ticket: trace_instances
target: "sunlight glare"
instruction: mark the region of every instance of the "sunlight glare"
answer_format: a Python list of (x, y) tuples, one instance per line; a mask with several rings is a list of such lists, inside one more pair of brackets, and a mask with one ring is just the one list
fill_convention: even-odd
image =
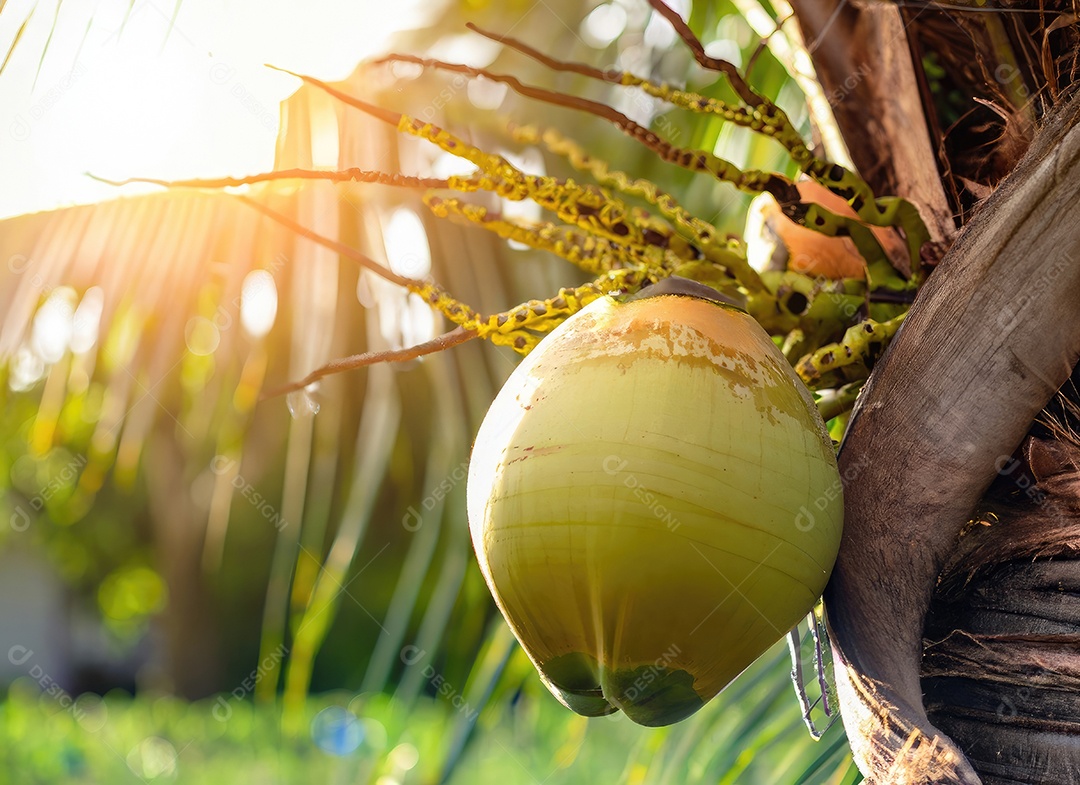
[(384, 229), (384, 243), (388, 262), (392, 271), (399, 275), (411, 278), (423, 278), (429, 274), (431, 267), (431, 255), (424, 226), (416, 213), (407, 208), (399, 208), (393, 212)]
[(44, 376), (46, 369), (45, 363), (41, 359), (29, 346), (23, 345), (18, 349), (10, 366), (9, 387), (12, 392), (22, 392), (28, 390)]
[(436, 335), (436, 324), (435, 313), (427, 303), (418, 295), (410, 293), (404, 306), (401, 322), (401, 346), (413, 346), (428, 341)]
[(501, 50), (499, 43), (471, 32), (466, 34), (444, 36), (432, 46), (429, 53), (430, 57), (450, 62), (461, 63), (476, 68), (487, 68), (492, 64)]
[(215, 323), (204, 316), (195, 316), (187, 321), (185, 328), (185, 341), (188, 349), (194, 356), (208, 356), (213, 354), (220, 343), (220, 331)]
[[(384, 245), (389, 265), (393, 272), (406, 277), (420, 279), (426, 278), (431, 273), (431, 253), (423, 223), (413, 210), (402, 207), (394, 211), (386, 223), (384, 231)], [(435, 321), (433, 312), (422, 299), (411, 293), (403, 298), (391, 296), (378, 298), (380, 331), (389, 344), (395, 348), (422, 343), (435, 335)], [(388, 286), (385, 282), (376, 282)]]
[[(391, 15), (374, 0), (316, 0), (301, 4), (278, 0), (219, 3), (208, 0), (182, 0), (173, 26), (169, 14), (148, 0), (98, 0), (93, 3), (56, 5), (56, 29), (50, 33), (52, 14), (46, 6), (31, 16), (0, 82), (0, 167), (6, 186), (0, 192), (0, 218), (161, 189), (136, 183), (119, 188), (94, 180), (87, 173), (111, 179), (135, 177), (174, 179), (239, 175), (270, 169), (273, 165), (281, 102), (298, 89), (297, 79), (265, 67), (269, 63), (332, 81), (347, 77), (361, 59), (389, 50), (395, 32), (418, 26), (441, 5), (412, 0), (397, 2)], [(320, 164), (336, 165), (335, 140), (321, 139), (316, 146)], [(30, 14), (13, 3), (5, 9), (3, 21), (17, 26)], [(0, 51), (5, 51), (15, 30), (0, 30)]]
[(625, 28), (627, 23), (627, 13), (619, 4), (610, 3), (598, 6), (583, 20), (580, 30), (582, 38), (590, 45), (596, 48), (603, 48), (611, 44)]
[(448, 152), (438, 152), (432, 164), (432, 173), (434, 177), (445, 179), (455, 176), (468, 176), (476, 171), (477, 167), (469, 161), (461, 157)]
[(72, 352), (76, 354), (83, 354), (89, 351), (96, 343), (98, 339), (100, 322), (104, 304), (104, 293), (101, 287), (93, 286), (85, 292), (81, 301), (75, 311), (73, 319), (73, 329), (70, 347)]
[(34, 317), (31, 335), (31, 348), (45, 364), (50, 365), (60, 361), (72, 343), (75, 308), (77, 296), (73, 288), (64, 286), (53, 290)]
[(252, 270), (243, 280), (241, 295), (241, 323), (246, 333), (254, 339), (259, 339), (267, 335), (275, 322), (278, 306), (278, 297), (276, 285), (273, 277), (267, 270)]
[(499, 108), (508, 93), (508, 86), (503, 83), (496, 82), (486, 79), (476, 79), (469, 82), (466, 89), (468, 98), (473, 106), (482, 110), (493, 111)]
[(677, 38), (675, 31), (667, 21), (657, 13), (653, 13), (643, 33), (643, 39), (645, 44), (655, 49), (665, 49), (674, 45)]

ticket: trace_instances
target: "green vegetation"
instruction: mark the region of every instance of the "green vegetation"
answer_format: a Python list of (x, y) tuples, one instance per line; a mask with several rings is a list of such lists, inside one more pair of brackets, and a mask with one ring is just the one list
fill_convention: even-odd
[[(571, 715), (543, 690), (519, 650), (508, 666), (505, 688), (482, 709), (445, 696), (427, 695), (407, 711), (387, 694), (325, 693), (310, 699), (305, 710), (305, 732), (296, 736), (283, 734), (276, 706), (256, 707), (249, 699), (227, 696), (190, 703), (168, 696), (142, 695), (136, 699), (119, 691), (76, 699), (43, 694), (28, 676), (16, 682), (0, 707), (0, 770), (22, 785), (62, 783), (238, 783), (436, 783), (445, 775), (452, 785), (542, 782), (551, 785), (605, 782), (693, 784), (764, 783), (771, 785), (850, 785), (859, 781), (838, 723), (816, 744), (806, 734), (786, 676), (787, 653), (778, 646), (691, 720), (666, 729), (642, 729), (620, 715), (591, 719)], [(472, 743), (458, 756), (454, 743), (475, 717), (478, 726)]]

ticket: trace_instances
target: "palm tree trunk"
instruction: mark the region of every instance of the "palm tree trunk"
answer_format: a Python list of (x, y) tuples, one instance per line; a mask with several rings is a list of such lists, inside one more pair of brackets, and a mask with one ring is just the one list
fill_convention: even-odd
[[(875, 370), (862, 395), (840, 455), (847, 515), (839, 559), (826, 594), (843, 716), (857, 762), (873, 783), (978, 783), (1077, 782), (1075, 735), (1044, 733), (1004, 711), (991, 718), (983, 711), (977, 731), (962, 719), (966, 707), (984, 707), (995, 684), (1007, 683), (1017, 696), (1023, 688), (1037, 705), (1024, 716), (1063, 710), (1054, 688), (1068, 673), (1055, 671), (1052, 659), (1042, 672), (1030, 670), (1030, 655), (1001, 656), (956, 666), (956, 649), (940, 649), (927, 662), (937, 720), (956, 733), (960, 748), (932, 723), (923, 702), (923, 627), (937, 580), (948, 559), (968, 547), (960, 535), (1000, 467), (1019, 446), (1034, 419), (1070, 375), (1080, 354), (1080, 160), (1080, 96), (1075, 96), (1053, 114), (1017, 169), (979, 210), (922, 291), (898, 337)], [(1075, 604), (1061, 611), (1063, 628), (1037, 628), (1051, 637), (1044, 645), (1075, 652), (1080, 618)], [(1013, 559), (1015, 548), (998, 547), (974, 567)], [(1047, 576), (1043, 570), (1013, 577), (1034, 590)], [(1033, 776), (1032, 765), (1061, 760), (1056, 774)], [(1080, 582), (1075, 561), (1053, 567), (1066, 572), (1070, 586)], [(952, 671), (942, 671), (945, 655), (952, 655)], [(1076, 484), (1062, 492), (1075, 502)], [(1049, 526), (1034, 527), (1053, 541)], [(1044, 508), (1036, 514), (1052, 521), (1052, 512)]]
[(1075, 741), (1080, 731), (1080, 574), (1080, 475), (1080, 448), (1076, 431), (1069, 431), (1053, 439), (1029, 438), (1017, 458), (1002, 458), (985, 519), (992, 524), (978, 526), (960, 540), (959, 547), (942, 574), (927, 623), (923, 665), (925, 701), (930, 719), (958, 742), (988, 785), (1022, 782), (1070, 783), (1080, 781), (1080, 749)]

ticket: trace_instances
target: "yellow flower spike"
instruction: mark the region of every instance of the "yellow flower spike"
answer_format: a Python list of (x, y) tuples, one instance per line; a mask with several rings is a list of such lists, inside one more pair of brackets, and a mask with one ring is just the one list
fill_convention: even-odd
[(629, 206), (600, 188), (546, 176), (524, 174), (501, 156), (486, 153), (468, 144), (436, 125), (421, 122), (403, 114), (398, 125), (398, 129), (431, 142), (445, 151), (469, 161), (481, 168), (481, 174), (448, 178), (448, 187), (461, 191), (487, 190), (509, 199), (518, 201), (529, 199), (557, 215), (563, 220), (617, 242), (639, 245), (646, 244), (641, 229), (631, 220)]
[(578, 287), (561, 289), (557, 296), (543, 301), (530, 301), (502, 314), (489, 317), (487, 321), (477, 328), (479, 334), (498, 345), (509, 345), (520, 353), (526, 355), (535, 348), (541, 338), (534, 333), (550, 332), (559, 326), (571, 316), (599, 298), (612, 293), (623, 294), (636, 291), (645, 283), (659, 280), (664, 274), (657, 271), (643, 272), (636, 270), (619, 270)]
[[(812, 398), (768, 336), (744, 311), (716, 302), (716, 293), (691, 282), (666, 279), (627, 301), (603, 296), (557, 328), (518, 366), (491, 406), (475, 441), (468, 482), (468, 510), (472, 537), (483, 575), (505, 618), (556, 698), (578, 713), (594, 716), (621, 710), (639, 724), (654, 726), (677, 722), (700, 708), (813, 608), (829, 576), (839, 544), (843, 507), (833, 448)], [(605, 390), (604, 411), (597, 411), (590, 391)]]
[[(621, 131), (652, 150), (664, 160), (690, 170), (706, 173), (751, 193), (773, 190), (786, 180), (772, 173), (756, 170), (743, 170), (733, 164), (706, 151), (685, 149), (676, 146), (612, 108), (591, 100), (558, 94), (551, 91), (523, 84), (514, 77), (459, 64), (401, 54), (392, 54), (374, 61), (378, 63), (393, 62), (408, 62), (431, 68), (441, 69), (473, 76), (483, 76), (491, 80), (507, 84), (521, 94), (554, 104), (580, 109), (609, 120)], [(425, 136), (423, 126), (419, 121), (403, 121), (399, 125), (399, 130)], [(747, 279), (749, 288), (756, 288), (759, 284), (752, 269), (738, 271)]]
[(439, 126), (419, 121), (403, 114), (398, 125), (399, 130), (429, 141), (445, 151), (469, 161), (479, 167), (482, 175), (456, 176), (448, 179), (449, 188), (462, 191), (488, 190), (506, 198), (519, 201), (529, 199), (582, 228), (591, 229), (614, 240), (642, 243), (640, 232), (635, 234), (634, 227), (624, 222), (624, 217), (629, 211), (626, 205), (601, 189), (545, 176), (525, 174), (501, 156), (487, 153), (463, 141)]
[(662, 279), (666, 273), (656, 269), (650, 270), (626, 269), (611, 272), (576, 288), (562, 288), (555, 297), (544, 300), (531, 300), (502, 313), (484, 317), (451, 296), (438, 284), (430, 281), (406, 287), (454, 323), (497, 345), (509, 346), (522, 354), (528, 354), (539, 342), (538, 333), (549, 332), (596, 299), (611, 293), (624, 294), (637, 291), (642, 285)]
[[(866, 320), (848, 329), (840, 342), (824, 346), (799, 361), (795, 369), (803, 381), (812, 386), (838, 386), (833, 384), (823, 385), (823, 381), (831, 381), (836, 372), (862, 364), (868, 371), (876, 359), (884, 352), (889, 342), (899, 329), (907, 315), (905, 313), (885, 322)], [(853, 379), (842, 378), (840, 383)], [(865, 371), (858, 376), (866, 378)]]
[[(753, 93), (730, 64), (712, 58), (712, 64), (726, 73), (745, 103), (736, 105), (664, 84), (658, 84), (627, 72), (605, 71), (583, 63), (564, 61), (548, 56), (519, 40), (494, 34), (469, 24), (475, 32), (516, 50), (554, 70), (580, 74), (590, 78), (640, 89), (649, 95), (677, 107), (697, 113), (713, 114), (737, 125), (776, 139), (802, 171), (845, 200), (864, 222), (877, 226), (900, 226), (905, 230), (912, 267), (917, 266), (920, 248), (929, 238), (929, 234), (913, 203), (897, 197), (876, 198), (868, 183), (853, 172), (813, 154), (784, 111), (767, 98)], [(670, 16), (670, 20), (696, 55), (704, 51), (688, 29)]]
[[(606, 161), (589, 155), (574, 141), (565, 137), (554, 129), (545, 129), (542, 133), (534, 127), (521, 127), (510, 125), (510, 133), (516, 140), (527, 143), (542, 142), (549, 151), (567, 159), (575, 169), (588, 173), (602, 185), (628, 195), (638, 197), (657, 207), (659, 214), (670, 221), (683, 240), (696, 244), (697, 249), (713, 262), (739, 271), (747, 264), (745, 250), (740, 240), (732, 237), (718, 238), (714, 227), (690, 213), (670, 194), (663, 191), (653, 182), (642, 178), (633, 178), (623, 172), (611, 169)], [(743, 279), (749, 279), (749, 275), (742, 275)]]
[[(349, 105), (395, 126), (398, 130), (430, 141), (446, 151), (470, 161), (481, 169), (481, 173), (465, 178), (449, 178), (449, 187), (462, 190), (488, 190), (511, 199), (529, 198), (558, 215), (563, 220), (599, 234), (615, 242), (643, 244), (642, 229), (626, 219), (628, 207), (600, 188), (579, 185), (570, 180), (560, 182), (554, 178), (523, 174), (500, 156), (485, 153), (437, 126), (373, 105), (349, 95), (315, 78), (276, 68), (296, 76)], [(586, 99), (574, 98), (523, 85), (513, 77), (492, 74), (485, 70), (404, 55), (391, 55), (375, 62), (403, 61), (477, 75), (510, 84), (514, 89), (550, 102), (588, 110), (614, 122), (621, 130), (657, 152), (663, 159), (688, 168), (711, 172), (726, 171), (744, 188), (757, 192), (767, 187), (782, 190), (786, 181), (772, 173), (753, 171), (744, 173), (732, 164), (702, 151), (691, 151), (678, 148), (611, 108)], [(750, 292), (760, 290), (762, 286), (757, 273), (737, 254), (728, 266), (736, 277)]]
[(407, 284), (408, 290), (417, 295), (433, 309), (439, 311), (453, 323), (470, 330), (477, 330), (477, 326), (482, 323), (482, 318), (475, 310), (452, 297), (442, 286), (432, 280)]
[[(707, 151), (679, 147), (608, 106), (584, 99), (565, 96), (540, 88), (524, 85), (516, 78), (462, 65), (407, 55), (394, 54), (383, 58), (378, 62), (400, 61), (477, 76), (508, 84), (519, 93), (552, 103), (579, 108), (609, 120), (621, 131), (655, 152), (661, 159), (691, 171), (707, 174), (749, 193), (772, 192), (788, 218), (830, 236), (850, 236), (863, 256), (870, 261), (884, 258), (884, 252), (862, 219), (857, 220), (838, 215), (816, 204), (802, 204), (794, 183), (781, 175), (760, 170), (745, 170)], [(564, 211), (559, 217), (583, 227), (602, 232), (616, 231), (605, 236), (618, 240), (625, 229), (625, 205), (609, 196), (602, 206), (597, 202), (604, 196), (593, 196), (586, 187), (583, 193), (575, 192), (573, 182), (569, 180), (556, 191), (555, 199)], [(457, 143), (444, 146), (452, 137), (440, 128), (409, 119), (403, 115), (398, 129), (429, 139), (451, 153), (456, 151)], [(756, 272), (746, 264), (732, 269), (749, 290), (761, 287)], [(894, 202), (885, 208), (887, 216), (896, 217), (911, 214), (902, 203)], [(530, 177), (540, 187), (540, 195), (529, 192), (534, 201), (548, 196), (546, 178)], [(915, 256), (923, 241), (923, 234), (916, 232), (907, 238)], [(491, 165), (496, 171), (485, 170), (490, 176), (512, 166), (497, 156), (488, 156), (501, 162)], [(468, 152), (461, 152), (461, 156), (482, 166), (481, 157), (471, 157), (475, 148)], [(874, 221), (886, 220), (875, 206), (873, 213)], [(521, 189), (514, 182), (508, 188)]]
[(590, 275), (601, 276), (615, 269), (661, 263), (661, 250), (656, 248), (654, 253), (630, 246), (614, 244), (607, 240), (566, 226), (560, 226), (546, 222), (530, 223), (492, 214), (483, 206), (465, 203), (457, 199), (428, 194), (423, 199), (437, 217), (458, 218), (492, 232), (502, 238), (522, 243), (530, 247), (551, 252), (569, 261)]

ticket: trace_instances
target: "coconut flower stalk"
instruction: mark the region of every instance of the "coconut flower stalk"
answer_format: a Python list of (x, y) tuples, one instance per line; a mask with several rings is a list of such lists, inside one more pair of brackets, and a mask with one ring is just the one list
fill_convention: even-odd
[[(630, 298), (601, 297), (550, 334), (516, 369), (491, 406), (475, 441), (468, 483), (468, 507), (473, 544), (485, 578), (500, 609), (554, 696), (576, 712), (594, 717), (620, 710), (641, 725), (666, 725), (687, 717), (707, 702), (811, 610), (825, 587), (839, 544), (844, 509), (833, 447), (810, 394), (760, 325), (706, 286), (670, 277)], [(609, 405), (599, 412), (586, 392), (603, 389)]]
[[(645, 93), (685, 111), (718, 118), (775, 140), (832, 201), (804, 199), (800, 185), (780, 173), (741, 168), (707, 150), (682, 147), (604, 103), (521, 82), (515, 75), (399, 53), (372, 63), (402, 61), (430, 69), (501, 82), (531, 100), (599, 117), (668, 163), (753, 194), (770, 194), (784, 218), (824, 238), (838, 239), (853, 247), (875, 273), (867, 276), (862, 265), (849, 265), (839, 274), (857, 273), (843, 280), (791, 270), (761, 274), (750, 265), (742, 238), (723, 234), (653, 182), (614, 169), (560, 132), (511, 123), (506, 132), (518, 143), (537, 145), (562, 158), (594, 183), (534, 174), (519, 169), (503, 156), (474, 146), (447, 128), (368, 102), (311, 76), (292, 74), (345, 104), (475, 166), (471, 173), (442, 179), (355, 169), (334, 172), (291, 169), (234, 178), (155, 182), (169, 186), (215, 188), (299, 178), (429, 189), (423, 199), (433, 213), (562, 257), (589, 275), (591, 281), (495, 314), (481, 314), (433, 280), (408, 279), (338, 243), (299, 226), (250, 197), (246, 201), (256, 209), (415, 294), (459, 328), (418, 351), (424, 354), (475, 336), (528, 355), (542, 337), (592, 301), (607, 294), (626, 295), (673, 275), (701, 281), (741, 303), (770, 335), (783, 339), (784, 352), (805, 382), (815, 390), (838, 389), (863, 380), (899, 326), (918, 282), (919, 251), (928, 233), (915, 207), (904, 199), (876, 195), (857, 174), (814, 154), (782, 109), (750, 87), (732, 63), (710, 57), (680, 17), (660, 0), (649, 0), (654, 9), (670, 23), (702, 67), (721, 73), (739, 98), (730, 103), (621, 72), (555, 59), (515, 39), (471, 28), (558, 71), (571, 72)], [(538, 205), (559, 220), (526, 221), (497, 212), (470, 198), (481, 192)], [(315, 377), (400, 357), (360, 355), (316, 370)], [(904, 249), (881, 240), (899, 237), (892, 228), (902, 229)], [(900, 278), (889, 263), (893, 256), (903, 256)]]

